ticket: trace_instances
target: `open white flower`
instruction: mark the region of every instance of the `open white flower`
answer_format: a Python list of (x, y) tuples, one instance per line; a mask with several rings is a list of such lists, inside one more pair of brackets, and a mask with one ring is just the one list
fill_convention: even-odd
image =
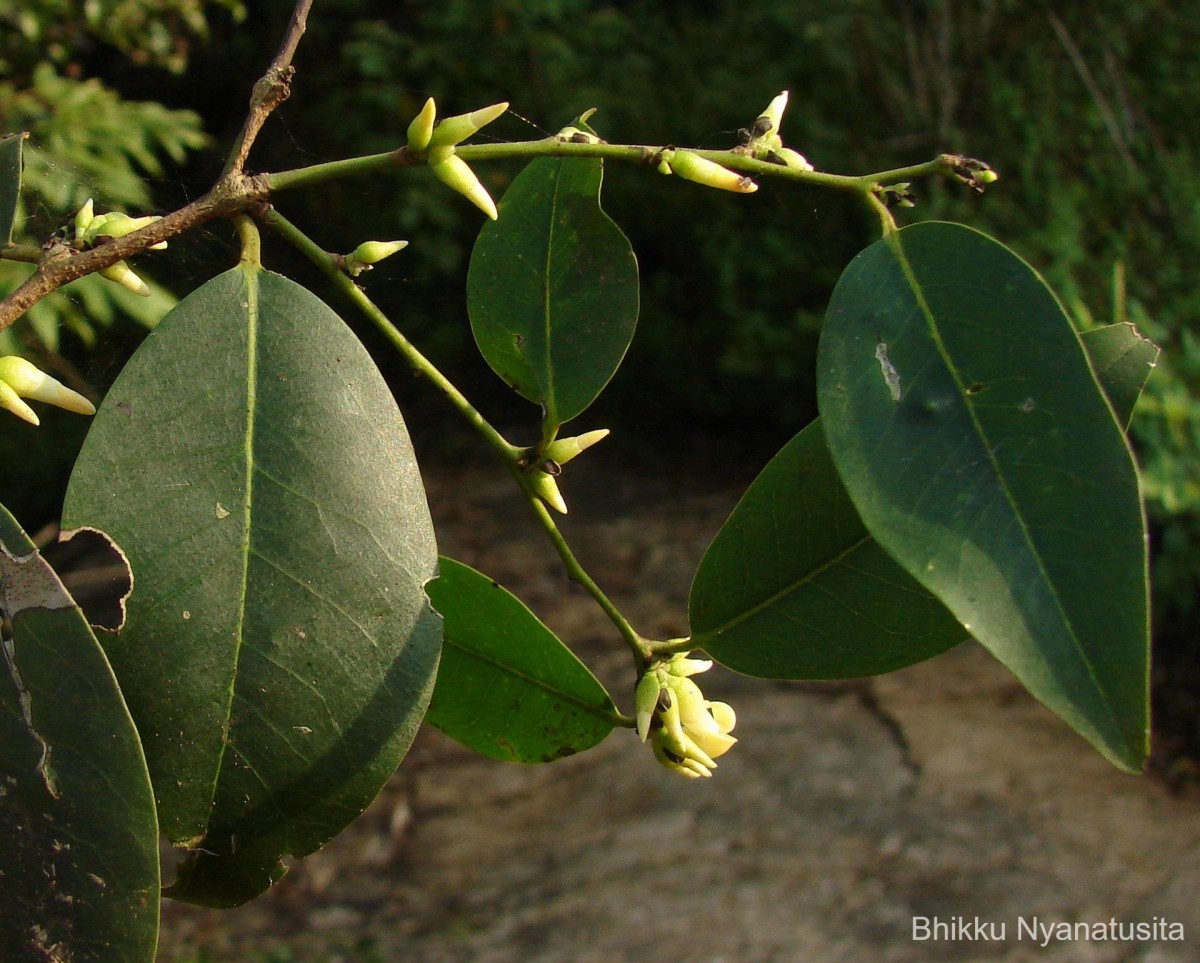
[(736, 723), (735, 711), (726, 703), (707, 700), (698, 686), (690, 677), (711, 668), (712, 661), (692, 659), (686, 654), (677, 654), (650, 667), (639, 681), (635, 695), (638, 734), (644, 741), (649, 740), (656, 757), (664, 766), (689, 778), (708, 777), (717, 766), (715, 760), (728, 751), (738, 740), (730, 735)]

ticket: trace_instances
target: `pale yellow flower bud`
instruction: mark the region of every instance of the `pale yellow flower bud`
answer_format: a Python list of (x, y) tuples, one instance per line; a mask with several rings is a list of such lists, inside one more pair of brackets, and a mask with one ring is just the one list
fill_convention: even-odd
[(658, 707), (658, 702), (661, 689), (661, 684), (655, 671), (652, 669), (641, 676), (635, 690), (635, 704), (637, 731), (642, 743), (647, 740), (651, 720)]
[(768, 106), (756, 120), (755, 131), (759, 136), (768, 135), (778, 136), (784, 113), (788, 104), (789, 92), (785, 89), (773, 99)]
[(20, 398), (28, 398), (57, 406), (76, 413), (91, 415), (95, 413), (95, 408), (90, 401), (43, 372), (27, 360), (17, 356), (0, 357), (0, 406), (35, 426), (40, 424), (38, 417)]
[(428, 146), (432, 148), (453, 146), (464, 140), (505, 113), (510, 105), (507, 101), (473, 111), (467, 114), (458, 115), (447, 118), (433, 128)]
[(410, 124), (407, 130), (407, 146), (410, 151), (419, 152), (424, 151), (429, 145), (434, 127), (434, 122), (436, 115), (436, 106), (433, 98), (429, 98), (421, 111)]
[(681, 177), (712, 187), (739, 193), (751, 193), (757, 191), (758, 185), (748, 177), (744, 176), (686, 150), (677, 150), (666, 160), (673, 173)]
[(75, 238), (76, 242), (82, 243), (84, 235), (94, 218), (94, 204), (92, 198), (88, 198), (76, 215), (74, 220), (75, 234)]
[(568, 510), (554, 477), (543, 471), (538, 470), (530, 474), (530, 483), (536, 495), (550, 507), (562, 514), (567, 514)]
[(151, 292), (148, 286), (129, 266), (125, 261), (120, 261), (109, 267), (101, 269), (98, 273), (103, 277), (116, 283), (136, 294), (148, 297)]
[(409, 241), (403, 240), (389, 242), (375, 241), (370, 241), (362, 243), (344, 259), (344, 270), (353, 277), (356, 277), (364, 271), (370, 270), (372, 266), (408, 246)]
[(609, 429), (597, 429), (580, 435), (556, 440), (546, 447), (544, 454), (545, 458), (560, 465), (564, 465), (588, 448), (602, 440), (610, 434)]
[(495, 204), (490, 195), (467, 164), (453, 153), (453, 147), (430, 148), (430, 168), (436, 177), (471, 201), (491, 219), (495, 220), (499, 217)]
[[(81, 239), (86, 244), (94, 243), (99, 237), (119, 238), (161, 220), (161, 216), (151, 215), (135, 218), (121, 212), (112, 212), (92, 218)], [(167, 248), (167, 242), (163, 241), (150, 246), (150, 250), (161, 250)]]

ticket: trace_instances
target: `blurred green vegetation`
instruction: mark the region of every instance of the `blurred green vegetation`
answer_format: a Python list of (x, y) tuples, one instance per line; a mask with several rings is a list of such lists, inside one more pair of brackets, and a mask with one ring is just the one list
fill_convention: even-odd
[[(727, 148), (779, 89), (792, 91), (783, 138), (821, 169), (855, 174), (913, 163), (950, 149), (988, 160), (1002, 180), (980, 198), (950, 183), (917, 184), (918, 208), (899, 217), (959, 219), (995, 234), (1042, 270), (1080, 326), (1132, 319), (1165, 350), (1132, 427), (1155, 528), (1155, 575), (1160, 620), (1194, 620), (1200, 543), (1200, 295), (1193, 268), (1200, 258), (1200, 126), (1200, 20), (1184, 5), (1138, 0), (1119, 5), (1035, 0), (775, 0), (659, 3), (655, 0), (449, 0), (443, 3), (318, 0), (299, 53), (294, 94), (265, 129), (250, 163), (257, 169), (278, 169), (393, 148), (428, 95), (446, 115), (507, 98), (515, 111), (485, 131), (504, 140), (543, 136), (594, 106), (593, 127), (613, 141)], [(824, 304), (843, 266), (878, 233), (874, 217), (848, 198), (768, 183), (754, 196), (729, 196), (637, 170), (612, 168), (604, 205), (633, 241), (643, 272), (643, 309), (638, 336), (622, 371), (579, 427), (611, 426), (635, 448), (667, 430), (756, 465), (814, 414), (812, 362)], [(162, 166), (200, 145), (200, 125), (223, 147), (239, 125), (250, 87), (277, 47), (291, 4), (251, 0), (241, 21), (234, 1), (1, 2), (0, 55), (0, 118), (35, 131), (30, 179), (43, 232), (89, 194), (114, 207), (177, 203), (205, 188), (219, 168), (221, 152), (196, 155), (187, 170), (164, 177)], [(480, 215), (421, 169), (391, 177), (346, 181), (276, 198), (281, 209), (331, 249), (348, 250), (367, 238), (408, 238), (411, 247), (363, 279), (370, 293), (497, 421), (534, 423), (536, 411), (509, 396), (476, 356), (465, 321), (463, 278)], [(95, 294), (65, 293), (50, 311), (80, 337), (107, 317)], [(479, 172), (497, 196), (517, 170), (497, 164)], [(35, 318), (22, 343), (55, 348), (47, 320)], [(303, 278), (307, 269), (272, 247), (271, 265)], [(417, 390), (399, 372), (394, 379), (405, 404), (420, 404)], [(157, 194), (137, 193), (144, 177)]]

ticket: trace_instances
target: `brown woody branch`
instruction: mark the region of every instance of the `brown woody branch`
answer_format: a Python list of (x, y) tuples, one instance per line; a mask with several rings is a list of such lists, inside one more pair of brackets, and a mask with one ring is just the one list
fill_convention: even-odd
[(165, 216), (147, 227), (84, 252), (76, 252), (62, 242), (48, 246), (34, 274), (0, 303), (0, 331), (7, 329), (32, 306), (63, 285), (142, 252), (152, 245), (166, 240), (211, 220), (249, 212), (266, 204), (269, 192), (265, 179), (242, 174), (245, 160), (267, 117), (290, 93), (290, 81), (294, 71), (291, 62), (305, 28), (313, 0), (297, 0), (280, 48), (270, 66), (254, 86), (247, 117), (230, 153), (220, 179), (209, 192), (196, 201)]

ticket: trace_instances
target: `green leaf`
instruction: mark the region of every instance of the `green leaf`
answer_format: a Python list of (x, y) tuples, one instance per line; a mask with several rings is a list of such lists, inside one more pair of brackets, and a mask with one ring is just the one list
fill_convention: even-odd
[(832, 297), (818, 356), (818, 396), (826, 434), (837, 470), (873, 536), (1039, 698), (1121, 769), (1138, 772), (1146, 757), (1148, 736), (1148, 631), (1145, 527), (1133, 458), (1068, 319), (1037, 273), (1006, 248), (974, 230), (947, 223), (922, 223), (905, 229), (867, 248), (847, 267)]
[(23, 164), (22, 157), (23, 143), (28, 133), (19, 133), (0, 139), (0, 248), (11, 242), (18, 205), (22, 179)]
[(1124, 322), (1084, 331), (1081, 340), (1090, 360), (1097, 379), (1109, 399), (1118, 423), (1127, 430), (1137, 400), (1158, 358), (1159, 350), (1154, 343), (1140, 335), (1133, 324)]
[(137, 576), (126, 629), (105, 645), (143, 738), (165, 834), (192, 851), (169, 895), (206, 905), (233, 905), (255, 896), (284, 874), (281, 857), (308, 855), (365, 809), (406, 752), (432, 692), (441, 628), (422, 587), (436, 572), (436, 551), (424, 493), (405, 426), (382, 377), (348, 327), (314, 295), (285, 278), (245, 264), (208, 282), (178, 305), (144, 342), (108, 394), (76, 465), (64, 507), (67, 524), (95, 523), (124, 545)]
[(638, 312), (638, 280), (636, 260), (626, 237), (598, 205), (603, 168), (601, 160), (543, 158), (532, 161), (512, 183), (499, 204), (499, 220), (485, 224), (474, 247), (468, 277), (468, 306), (473, 332), (481, 352), (494, 371), (524, 397), (544, 407), (546, 423), (555, 426), (573, 419), (589, 406), (615, 373), (632, 339)]
[[(878, 546), (858, 515), (832, 463), (819, 418), (797, 435), (759, 474), (706, 552), (692, 585), (690, 607), (693, 642), (729, 668), (758, 677), (800, 679), (839, 678), (882, 674), (938, 654), (968, 636), (959, 621)], [(1126, 323), (1087, 331), (1082, 339), (1101, 384), (1121, 421), (1127, 421), (1158, 350)]]
[(153, 963), (157, 941), (159, 900), (158, 831), (150, 782), (138, 736), (108, 662), (82, 614), (56, 575), (9, 513), (0, 506), (0, 615), (6, 622), (0, 647), (0, 888), (0, 958), (6, 961), (103, 960), (119, 963)]
[(726, 667), (749, 675), (768, 678), (823, 679), (877, 675), (929, 658), (968, 638), (968, 634), (953, 616), (885, 553), (866, 530), (834, 468), (819, 421), (814, 421), (778, 453), (754, 481), (708, 549), (694, 577), (689, 604), (693, 642)]
[(430, 597), (445, 621), (445, 645), (427, 721), (474, 751), (495, 759), (529, 763), (548, 762), (591, 748), (612, 732), (617, 711), (608, 693), (576, 656), (514, 596), (487, 577), (459, 562), (442, 558), (439, 578), (429, 586)]

